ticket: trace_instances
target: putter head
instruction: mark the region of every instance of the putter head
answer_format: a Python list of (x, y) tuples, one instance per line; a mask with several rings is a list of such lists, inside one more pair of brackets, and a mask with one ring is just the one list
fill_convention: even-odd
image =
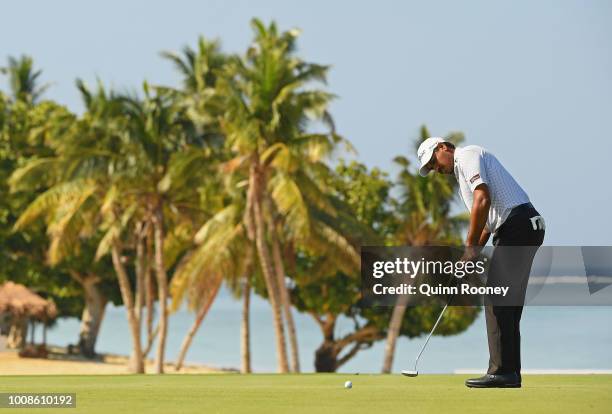
[(418, 376), (418, 371), (416, 370), (402, 370), (401, 373), (402, 375), (410, 377), (414, 377)]

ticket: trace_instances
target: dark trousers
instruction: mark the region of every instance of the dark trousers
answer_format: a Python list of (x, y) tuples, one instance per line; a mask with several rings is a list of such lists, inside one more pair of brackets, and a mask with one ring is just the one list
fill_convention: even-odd
[[(485, 299), (485, 312), (490, 360), (488, 374), (499, 374), (516, 373), (520, 375), (521, 367), (520, 342), (520, 323), (528, 280), (533, 260), (538, 248), (543, 242), (545, 230), (532, 223), (531, 218), (539, 216), (539, 212), (530, 204), (517, 207), (498, 230), (493, 239), (494, 249), (489, 269), (489, 278), (486, 285), (512, 285), (512, 297), (503, 302)], [(515, 246), (507, 249), (501, 246)]]

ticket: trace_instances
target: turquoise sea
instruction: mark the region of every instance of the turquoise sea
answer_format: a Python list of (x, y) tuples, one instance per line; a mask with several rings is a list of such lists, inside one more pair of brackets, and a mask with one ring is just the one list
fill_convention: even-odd
[[(522, 321), (522, 356), (524, 369), (583, 369), (612, 370), (612, 307), (557, 307), (531, 306), (525, 308)], [(233, 298), (227, 290), (222, 290), (196, 335), (186, 361), (218, 367), (240, 368), (240, 340), (241, 302)], [(484, 316), (482, 312), (478, 320), (464, 333), (450, 337), (433, 337), (419, 364), (420, 373), (448, 373), (457, 370), (485, 370), (488, 362), (488, 352)], [(269, 303), (253, 295), (251, 303), (251, 332), (252, 363), (254, 372), (276, 372), (273, 330)], [(129, 354), (130, 340), (124, 308), (108, 305), (97, 347), (97, 352)], [(297, 327), (302, 372), (313, 372), (314, 353), (322, 339), (318, 326), (310, 316), (294, 311)], [(353, 373), (380, 373), (383, 359), (384, 340), (367, 350), (362, 351), (339, 371)], [(194, 318), (192, 313), (183, 310), (171, 315), (166, 358), (173, 361), (176, 357), (181, 343)], [(56, 345), (66, 345), (77, 341), (79, 322), (76, 318), (63, 318), (48, 333), (48, 343)], [(394, 363), (394, 371), (411, 367), (425, 337), (412, 339), (400, 338)], [(352, 321), (345, 319), (338, 324), (336, 336), (342, 336), (352, 329)]]

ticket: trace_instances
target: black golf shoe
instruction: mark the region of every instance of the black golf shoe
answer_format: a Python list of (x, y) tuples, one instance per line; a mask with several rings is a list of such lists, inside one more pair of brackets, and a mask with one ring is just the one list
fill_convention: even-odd
[(467, 387), (474, 388), (521, 388), (521, 383), (516, 373), (511, 373), (509, 374), (487, 374), (479, 378), (468, 379), (465, 383)]

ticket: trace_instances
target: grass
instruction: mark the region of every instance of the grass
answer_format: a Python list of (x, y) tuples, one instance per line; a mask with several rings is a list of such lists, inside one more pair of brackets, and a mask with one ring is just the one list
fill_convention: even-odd
[[(272, 413), (276, 412), (307, 413), (317, 412), (342, 413), (376, 412), (387, 413), (463, 412), (480, 413), (608, 413), (612, 412), (612, 375), (540, 375), (523, 377), (523, 389), (467, 389), (463, 383), (467, 375), (422, 375), (416, 378), (408, 378), (395, 375), (315, 374), (287, 375), (269, 375), (206, 374), (196, 375), (137, 376), (133, 375), (109, 376), (0, 376), (0, 392), (74, 392), (77, 396), (77, 409), (27, 409), (27, 413), (105, 413), (120, 414), (133, 412), (156, 413)], [(353, 389), (346, 389), (342, 386), (347, 379), (353, 382)]]

